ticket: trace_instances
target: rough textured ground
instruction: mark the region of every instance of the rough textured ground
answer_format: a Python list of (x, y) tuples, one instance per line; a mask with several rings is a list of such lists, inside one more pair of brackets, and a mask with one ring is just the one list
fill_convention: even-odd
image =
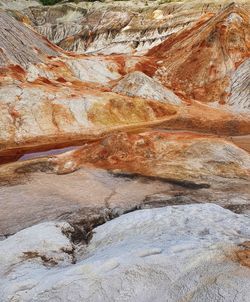
[[(186, 97), (212, 103), (227, 104), (229, 95), (231, 98), (229, 105), (239, 111), (249, 111), (249, 98), (243, 94), (249, 92), (248, 65), (250, 32), (250, 24), (248, 11), (232, 4), (208, 20), (202, 19), (194, 26), (188, 30), (175, 34), (157, 46), (148, 51), (148, 55), (156, 56), (161, 60), (152, 72), (155, 78), (159, 79), (164, 85), (170, 87), (176, 92), (183, 93)], [(237, 96), (241, 89), (242, 98)], [(243, 86), (240, 90), (241, 85), (248, 85), (248, 89)]]
[(0, 203), (1, 209), (0, 218), (1, 222), (0, 229), (0, 237), (4, 238), (22, 229), (43, 221), (58, 220), (66, 220), (79, 228), (83, 234), (94, 226), (105, 222), (128, 211), (144, 208), (162, 207), (177, 204), (205, 203), (209, 202), (216, 203), (237, 213), (250, 214), (249, 198), (250, 194), (249, 181), (236, 179), (224, 179), (206, 188), (170, 183), (160, 179), (155, 179), (128, 174), (111, 173), (98, 169), (90, 169), (84, 168), (70, 174), (59, 175), (35, 172), (31, 174), (19, 175), (18, 183), (11, 186), (0, 187)]
[[(247, 71), (247, 58), (249, 54), (249, 18), (245, 9), (232, 5), (215, 15), (204, 16), (196, 24), (178, 34), (173, 44), (173, 35), (155, 48), (149, 51), (147, 56), (142, 57), (135, 55), (87, 56), (64, 52), (23, 24), (11, 17), (5, 11), (1, 12), (2, 27), (1, 54), (1, 84), (0, 153), (2, 163), (12, 156), (14, 159), (26, 151), (36, 151), (71, 145), (98, 138), (117, 130), (132, 130), (155, 126), (166, 129), (189, 130), (226, 135), (248, 135), (250, 126), (248, 105), (249, 101), (248, 94), (249, 89)], [(213, 27), (231, 19), (227, 34), (223, 32), (223, 27), (216, 31), (216, 39), (209, 38), (213, 33)], [(165, 80), (171, 72), (176, 82), (169, 84), (175, 93), (161, 85), (168, 85)], [(232, 50), (232, 42), (238, 37), (242, 47)], [(227, 102), (229, 84), (231, 77), (233, 82), (231, 97)], [(220, 45), (228, 51), (222, 56)], [(155, 79), (145, 75), (137, 70), (142, 70)], [(213, 100), (204, 98), (204, 95), (213, 97)], [(175, 59), (176, 54), (184, 60)], [(173, 57), (171, 66), (169, 57)], [(214, 54), (220, 64), (216, 63)], [(237, 92), (242, 85), (241, 93)], [(171, 70), (165, 69), (166, 64)], [(211, 66), (216, 64), (216, 70)], [(195, 68), (196, 72), (189, 72)], [(21, 33), (23, 41), (19, 38)], [(154, 82), (158, 79), (161, 83)], [(197, 36), (196, 31), (201, 32)], [(182, 45), (188, 45), (185, 49)]]
[(67, 223), (46, 223), (37, 225), (22, 231), (0, 243), (0, 257), (2, 281), (0, 286), (1, 290), (1, 301), (72, 301), (81, 300), (94, 302), (99, 301), (186, 301), (236, 301), (240, 302), (249, 301), (250, 272), (249, 267), (249, 218), (235, 214), (216, 205), (199, 205), (177, 206), (165, 208), (139, 211), (122, 216), (95, 229), (92, 239), (87, 247), (79, 250), (70, 240), (73, 229)]
[(249, 300), (249, 276), (250, 153), (249, 76), (250, 42), (249, 1), (184, 1), (160, 5), (153, 1), (146, 7), (144, 2), (87, 3), (71, 4), (67, 3), (48, 7), (41, 6), (37, 1), (0, 1), (0, 244), (0, 302), (9, 302), (124, 301), (193, 301), (243, 302)]
[[(0, 168), (0, 204), (3, 209), (0, 215), (1, 224), (0, 231), (2, 237), (38, 222), (57, 219), (63, 219), (77, 225), (84, 230), (84, 223), (90, 224), (90, 228), (131, 210), (146, 207), (168, 206), (174, 204), (181, 204), (213, 202), (239, 213), (249, 213), (249, 206), (250, 192), (248, 184), (250, 179), (250, 158), (249, 153), (224, 140), (210, 136), (206, 137), (189, 133), (165, 133), (157, 131), (136, 134), (121, 133), (62, 154), (3, 165)], [(106, 170), (95, 170), (101, 168)]]

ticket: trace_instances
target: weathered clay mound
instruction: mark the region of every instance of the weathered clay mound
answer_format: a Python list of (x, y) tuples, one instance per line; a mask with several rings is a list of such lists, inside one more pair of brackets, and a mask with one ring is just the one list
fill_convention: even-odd
[(250, 175), (250, 157), (248, 153), (225, 141), (213, 137), (182, 133), (176, 134), (155, 131), (137, 134), (131, 134), (121, 133), (116, 135), (112, 135), (100, 142), (87, 145), (75, 151), (69, 152), (64, 155), (59, 155), (59, 173), (67, 173), (83, 165), (89, 164), (110, 170), (118, 170), (128, 172), (137, 173), (142, 175), (158, 177), (166, 179), (170, 181), (198, 185), (207, 185), (206, 182), (217, 181), (217, 177), (228, 178), (236, 178), (249, 179)]
[[(117, 130), (132, 130), (155, 126), (170, 129), (192, 130), (227, 135), (242, 135), (249, 134), (250, 119), (247, 115), (243, 116), (236, 113), (243, 107), (238, 105), (238, 109), (231, 113), (226, 112), (197, 103), (189, 99), (185, 95), (189, 90), (179, 93), (185, 102), (181, 102), (174, 93), (166, 89), (149, 77), (139, 72), (134, 72), (138, 66), (138, 62), (143, 63), (144, 58), (125, 56), (83, 56), (70, 53), (66, 53), (50, 43), (25, 25), (8, 16), (6, 12), (1, 12), (2, 19), (5, 27), (12, 30), (2, 32), (4, 42), (1, 75), (1, 97), (3, 101), (0, 105), (2, 112), (0, 123), (0, 132), (2, 163), (12, 157), (16, 158), (26, 151), (36, 151), (78, 144), (88, 140), (93, 140)], [(33, 41), (25, 48), (18, 35), (18, 29), (26, 42)], [(246, 103), (245, 94), (240, 94), (245, 99), (240, 101), (245, 109)], [(230, 7), (230, 11), (235, 10), (234, 6)], [(180, 63), (176, 59), (176, 67)], [(14, 30), (16, 35), (11, 35)], [(143, 65), (147, 68), (147, 62)], [(169, 55), (165, 54), (167, 60)]]
[(20, 65), (26, 67), (30, 64), (39, 62), (44, 61), (44, 57), (53, 56), (58, 56), (58, 52), (56, 47), (49, 42), (44, 38), (40, 36), (36, 33), (21, 24), (17, 22), (5, 12), (0, 10), (0, 50), (1, 48), (0, 57), (0, 68), (9, 65)]
[(236, 70), (233, 74), (231, 78), (231, 88), (229, 97), (228, 102), (229, 105), (232, 106), (234, 111), (237, 112), (242, 112), (246, 111), (246, 112), (250, 110), (250, 76), (249, 72), (250, 68), (250, 60), (249, 58), (243, 62)]
[(211, 136), (207, 136), (190, 133), (175, 133), (160, 131), (152, 131), (136, 134), (130, 134), (123, 132), (111, 135), (101, 140), (91, 143), (86, 144), (82, 147), (72, 151), (50, 157), (15, 163), (8, 165), (4, 165), (0, 168), (2, 181), (8, 180), (8, 172), (20, 174), (41, 171), (47, 172), (51, 171), (60, 174), (70, 173), (84, 166), (92, 166), (109, 170), (124, 172), (134, 173), (147, 176), (151, 176), (186, 185), (203, 186), (207, 187), (215, 181), (237, 178), (239, 179), (248, 180), (250, 176), (250, 160), (249, 153), (224, 140)]
[[(250, 31), (249, 12), (233, 4), (207, 20), (205, 17), (198, 22), (194, 26), (172, 36), (159, 45), (149, 50), (148, 55), (158, 59), (151, 73), (156, 78), (168, 87), (190, 99), (195, 99), (202, 102), (220, 104), (227, 104), (229, 96), (231, 99), (228, 104), (232, 104), (232, 98), (236, 98), (233, 102), (237, 102), (237, 92), (235, 92), (236, 86), (239, 86), (239, 76), (236, 80), (237, 74), (237, 69), (242, 69), (238, 73), (243, 74), (248, 65), (244, 61), (248, 59), (250, 54), (249, 42), (250, 40)], [(249, 100), (248, 96), (249, 86), (248, 78), (241, 77), (242, 85), (244, 101), (240, 98), (239, 102), (238, 111), (246, 111), (249, 107)]]
[[(21, 20), (25, 20), (33, 26), (36, 30), (61, 47), (67, 50), (83, 53), (89, 52), (109, 54), (116, 53), (130, 53), (136, 51), (143, 53), (152, 47), (160, 43), (170, 35), (179, 31), (193, 24), (205, 13), (216, 13), (231, 3), (231, 0), (215, 1), (184, 1), (172, 2), (160, 5), (155, 1), (149, 1), (146, 5), (144, 1), (123, 1), (112, 3), (91, 3), (80, 2), (77, 6), (72, 3), (66, 3), (52, 7), (46, 7), (30, 5), (30, 7), (22, 11), (13, 11), (11, 13)], [(239, 0), (234, 2), (245, 8), (250, 8), (249, 1)]]

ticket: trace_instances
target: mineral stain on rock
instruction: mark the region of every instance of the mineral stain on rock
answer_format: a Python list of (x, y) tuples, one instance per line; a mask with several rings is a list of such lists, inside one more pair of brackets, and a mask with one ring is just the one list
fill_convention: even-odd
[(250, 241), (247, 241), (240, 244), (241, 250), (237, 251), (236, 254), (236, 255), (238, 259), (241, 264), (250, 268)]
[(37, 0), (24, 1), (0, 0), (0, 259), (0, 302), (19, 301), (25, 302), (48, 301), (76, 302), (121, 301), (141, 302), (152, 301), (192, 301), (249, 302), (250, 272), (249, 216), (250, 212), (250, 138), (250, 78), (249, 74), (250, 50), (250, 2), (245, 0), (231, 1), (169, 1), (165, 3), (137, 1), (110, 2), (60, 1), (54, 6), (44, 6)]
[(250, 243), (249, 241), (245, 241), (241, 243), (240, 243), (235, 249), (230, 252), (229, 258), (233, 260), (232, 261), (236, 262), (243, 266), (250, 268)]

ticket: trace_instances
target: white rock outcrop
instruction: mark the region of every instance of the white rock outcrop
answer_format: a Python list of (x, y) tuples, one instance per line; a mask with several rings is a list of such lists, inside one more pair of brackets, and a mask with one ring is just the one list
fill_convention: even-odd
[(158, 82), (145, 74), (139, 71), (135, 71), (126, 75), (123, 79), (119, 81), (117, 85), (113, 88), (113, 92), (124, 94), (130, 96), (135, 96), (144, 98), (148, 99), (152, 99), (169, 103), (177, 105), (180, 105), (182, 102), (180, 98), (170, 90), (166, 88)]
[[(124, 215), (96, 228), (91, 242), (78, 253), (76, 264), (72, 264), (67, 257), (62, 256), (64, 248), (71, 246), (70, 241), (60, 232), (60, 228), (52, 223), (44, 223), (22, 231), (0, 243), (1, 275), (0, 296), (0, 302), (15, 301), (30, 302), (89, 301), (93, 302), (102, 301), (149, 301), (213, 301), (242, 302), (250, 300), (250, 272), (249, 267), (240, 264), (235, 252), (244, 248), (237, 246), (250, 238), (250, 219), (246, 216), (238, 215), (213, 204), (198, 205), (175, 206), (158, 209), (143, 210)], [(35, 251), (39, 254), (50, 255), (50, 266), (46, 265), (41, 257), (32, 257)], [(58, 261), (57, 253), (67, 260)], [(26, 241), (18, 246), (21, 238)], [(64, 228), (70, 228), (64, 224)], [(7, 261), (3, 261), (6, 256)]]

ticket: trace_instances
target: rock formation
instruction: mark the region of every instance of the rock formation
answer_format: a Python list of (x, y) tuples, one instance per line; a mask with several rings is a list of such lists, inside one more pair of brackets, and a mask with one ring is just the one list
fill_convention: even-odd
[[(248, 105), (248, 85), (244, 82), (245, 88), (241, 95), (240, 105), (244, 104), (242, 113), (241, 105), (234, 111), (225, 111), (223, 105), (218, 108), (209, 108), (202, 98), (196, 97), (199, 102), (191, 99), (187, 89), (177, 90), (178, 97), (150, 78), (135, 70), (145, 69), (145, 74), (158, 59), (159, 53), (155, 51), (155, 57), (121, 56), (85, 56), (64, 52), (29, 28), (2, 11), (1, 18), (3, 23), (1, 49), (1, 97), (3, 101), (1, 105), (0, 136), (2, 162), (11, 156), (16, 157), (24, 152), (69, 145), (94, 139), (116, 130), (134, 130), (139, 128), (156, 126), (167, 129), (184, 130), (191, 130), (224, 135), (249, 135), (250, 118), (245, 109)], [(127, 93), (126, 82), (129, 87), (132, 75), (146, 87), (150, 91), (142, 92), (140, 86), (133, 86)], [(236, 7), (228, 7), (225, 13), (220, 13), (218, 17), (230, 14), (230, 10), (235, 11)], [(227, 88), (222, 92), (223, 84), (217, 92), (219, 103), (221, 94), (226, 93)], [(232, 87), (237, 90), (241, 85), (239, 78)], [(234, 71), (233, 78), (237, 77), (237, 73), (244, 73), (243, 67), (238, 71)], [(152, 92), (152, 86), (158, 87), (157, 97)], [(28, 49), (23, 43), (27, 43), (33, 41)], [(22, 33), (24, 41), (21, 41), (18, 33)], [(170, 38), (163, 43), (172, 43)], [(244, 48), (242, 56), (246, 56)], [(176, 67), (180, 63), (176, 59)], [(208, 87), (204, 84), (204, 92)], [(230, 105), (235, 101), (229, 100)], [(169, 54), (164, 53), (167, 59)], [(3, 29), (12, 28), (9, 31)], [(128, 93), (130, 97), (123, 95)]]
[(249, 231), (250, 227), (248, 218), (223, 209), (215, 205), (189, 205), (139, 211), (134, 213), (130, 213), (96, 228), (93, 237), (87, 247), (80, 251), (75, 250), (74, 245), (71, 240), (73, 231), (70, 225), (63, 223), (43, 223), (22, 231), (0, 243), (0, 264), (3, 277), (0, 285), (2, 302), (10, 299), (20, 301), (74, 301), (78, 300), (91, 301), (108, 301), (112, 300), (129, 301), (180, 301), (188, 299), (192, 301), (228, 301), (247, 302), (250, 298), (248, 289), (250, 285), (249, 274)]
[[(232, 2), (231, 0), (213, 1), (191, 1), (174, 1), (171, 3), (160, 5), (154, 1), (149, 1), (146, 6), (144, 1), (129, 2), (125, 1), (121, 1), (114, 3), (97, 3), (90, 7), (88, 3), (80, 2), (77, 6), (72, 3), (65, 3), (54, 8), (31, 5), (20, 13), (12, 12), (21, 20), (24, 15), (27, 22), (33, 25), (36, 30), (58, 45), (67, 50), (76, 51), (82, 53), (100, 53), (107, 54), (118, 53), (145, 52), (150, 48), (160, 43), (172, 34), (194, 24), (202, 15), (207, 14), (216, 13)], [(240, 5), (244, 8), (250, 8), (249, 1), (245, 0), (233, 1)]]
[(110, 170), (117, 170), (149, 176), (154, 176), (166, 179), (170, 181), (205, 186), (214, 181), (218, 181), (217, 177), (228, 178), (236, 178), (249, 179), (250, 165), (250, 157), (248, 153), (225, 141), (211, 137), (207, 137), (182, 133), (175, 134), (156, 131), (137, 134), (127, 134), (123, 133), (116, 135), (111, 135), (100, 142), (89, 144), (75, 151), (70, 151), (64, 155), (59, 155), (59, 164), (58, 173), (68, 173), (87, 163)]
[(126, 75), (113, 89), (113, 93), (114, 92), (131, 96), (136, 96), (141, 97), (147, 99), (152, 99), (166, 102), (171, 103), (176, 105), (180, 105), (181, 101), (171, 90), (167, 89), (159, 83), (154, 80), (143, 73), (139, 71), (135, 71)]
[[(17, 22), (4, 11), (0, 11), (0, 28), (1, 42), (0, 46), (1, 50), (0, 65), (1, 68), (12, 66), (16, 66), (17, 70), (16, 71), (17, 74), (23, 75), (21, 68), (22, 67), (27, 69), (29, 65), (45, 61), (46, 57), (55, 57), (59, 55), (59, 51), (56, 51), (56, 47), (43, 38), (38, 35), (30, 29), (19, 22)], [(15, 69), (12, 71), (15, 72)]]
[[(240, 83), (235, 84), (237, 73), (243, 74), (248, 72), (248, 65), (246, 61), (249, 57), (250, 25), (249, 16), (249, 12), (238, 7), (233, 4), (213, 17), (207, 20), (202, 20), (188, 30), (182, 32), (172, 36), (159, 45), (149, 50), (148, 55), (162, 59), (162, 63), (158, 61), (154, 76), (166, 86), (185, 95), (185, 97), (194, 99), (209, 103), (227, 104), (227, 100), (230, 95), (234, 96), (237, 92), (235, 91)], [(239, 110), (243, 112), (249, 109), (249, 100), (246, 95), (245, 100), (240, 99), (238, 104), (234, 105)], [(249, 86), (249, 82), (242, 76), (240, 80)], [(239, 69), (238, 73), (235, 69)]]
[(36, 1), (20, 2), (0, 0), (0, 17), (0, 273), (0, 302), (19, 301), (125, 301), (249, 301), (249, 278), (250, 148), (250, 36), (249, 1), (241, 1), (231, 4), (227, 1), (183, 1), (160, 5), (153, 1), (146, 8), (144, 2), (110, 3), (65, 3), (54, 6), (42, 6)]

